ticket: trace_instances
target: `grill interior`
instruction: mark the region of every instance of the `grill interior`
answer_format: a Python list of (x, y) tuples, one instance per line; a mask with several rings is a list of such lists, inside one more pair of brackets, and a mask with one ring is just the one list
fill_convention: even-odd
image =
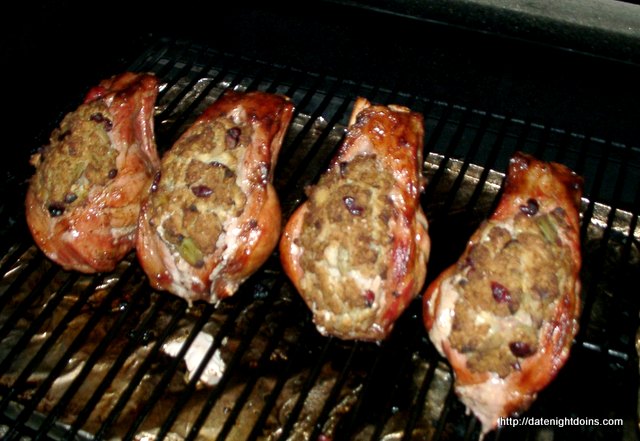
[[(32, 243), (21, 216), (16, 216), (3, 233), (0, 268), (0, 431), (4, 439), (331, 439), (438, 440), (477, 439), (481, 427), (454, 396), (451, 371), (431, 345), (423, 326), (419, 299), (402, 315), (389, 339), (381, 344), (347, 342), (319, 336), (310, 320), (310, 314), (282, 272), (276, 253), (234, 296), (218, 305), (198, 304), (189, 309), (183, 300), (151, 289), (133, 253), (113, 273), (90, 276), (66, 272), (47, 260)], [(288, 94), (297, 108), (279, 158), (274, 179), (285, 219), (304, 198), (304, 187), (317, 179), (339, 145), (355, 97), (363, 96), (374, 102), (403, 104), (424, 114), (426, 131), (424, 173), (429, 181), (422, 198), (433, 241), (427, 283), (458, 257), (472, 231), (490, 214), (498, 198), (509, 157), (518, 149), (565, 164), (586, 178), (582, 220), (584, 304), (581, 327), (568, 361), (554, 382), (541, 393), (527, 415), (541, 417), (623, 418), (624, 426), (594, 426), (502, 428), (485, 439), (569, 440), (574, 439), (637, 439), (638, 361), (635, 345), (639, 305), (633, 277), (640, 268), (638, 213), (640, 209), (640, 151), (637, 145), (446, 101), (402, 90), (402, 85), (357, 81), (229, 53), (187, 40), (155, 38), (128, 68), (156, 73), (163, 83), (156, 110), (156, 137), (161, 152), (169, 148), (182, 131), (225, 89), (258, 90)], [(220, 357), (226, 366), (217, 386), (199, 385), (197, 381), (208, 362)], [(204, 357), (190, 377), (184, 359), (191, 344), (199, 344), (205, 334)], [(183, 344), (173, 357), (165, 349), (171, 342)]]

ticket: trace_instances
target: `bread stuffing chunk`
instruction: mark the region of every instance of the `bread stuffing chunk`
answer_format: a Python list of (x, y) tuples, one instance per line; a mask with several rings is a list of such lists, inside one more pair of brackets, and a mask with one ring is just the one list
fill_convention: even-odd
[(339, 310), (343, 301), (352, 309), (375, 308), (375, 293), (380, 290), (382, 281), (387, 277), (387, 256), (392, 252), (393, 238), (389, 232), (387, 223), (393, 209), (392, 203), (387, 196), (393, 187), (393, 176), (383, 169), (377, 161), (375, 155), (365, 155), (357, 158), (341, 169), (335, 169), (323, 176), (318, 184), (309, 191), (309, 207), (304, 220), (305, 227), (300, 238), (300, 245), (305, 251), (301, 258), (301, 264), (304, 275), (301, 282), (304, 289), (316, 291), (316, 294), (327, 293), (325, 300)]
[(293, 106), (286, 96), (261, 92), (243, 92), (227, 91), (198, 117), (163, 157), (161, 169), (142, 207), (137, 244), (138, 258), (153, 287), (176, 294), (189, 302), (200, 300), (214, 303), (235, 293), (241, 283), (261, 266), (275, 248), (281, 231), (281, 217), (279, 201), (272, 184), (277, 157), (293, 113)]
[(33, 160), (36, 170), (33, 180), (33, 192), (51, 208), (50, 213), (55, 218), (57, 208), (61, 215), (68, 207), (81, 205), (85, 202), (91, 188), (106, 185), (117, 175), (116, 159), (118, 152), (111, 142), (109, 134), (113, 126), (113, 118), (104, 102), (94, 101), (80, 106), (77, 110), (66, 115), (58, 128), (54, 130), (50, 138), (50, 142)]
[(63, 118), (58, 128), (53, 130), (48, 144), (32, 156), (31, 163), (35, 168), (26, 197), (26, 214), (27, 222), (35, 242), (48, 257), (66, 269), (90, 273), (111, 271), (122, 258), (134, 248), (141, 201), (148, 191), (160, 164), (154, 137), (154, 106), (158, 91), (158, 80), (153, 74), (126, 72), (103, 81), (89, 91), (83, 103)]
[(313, 319), (320, 333), (346, 339), (377, 341), (386, 338), (396, 320), (419, 291), (424, 282), (430, 246), (426, 218), (419, 204), (419, 194), (422, 187), (421, 166), (423, 135), (422, 116), (404, 107), (374, 105), (361, 98), (356, 102), (345, 140), (329, 168), (314, 185), (306, 189), (308, 198), (296, 211), (287, 223), (280, 245), (281, 259), (286, 272), (313, 313)]
[(502, 197), (495, 212), (473, 235), (460, 259), (431, 283), (424, 294), (424, 312), (425, 324), (434, 345), (450, 362), (456, 375), (455, 388), (459, 397), (482, 422), (483, 434), (495, 428), (499, 419), (527, 409), (537, 395), (556, 375), (566, 360), (577, 329), (580, 310), (580, 278), (581, 257), (579, 237), (579, 211), (583, 180), (562, 164), (541, 161), (519, 151), (511, 160)]
[[(159, 234), (186, 262), (193, 266), (203, 266), (203, 255), (212, 254), (225, 225), (232, 219), (238, 217), (244, 210), (246, 197), (236, 182), (237, 176), (231, 167), (235, 168), (246, 152), (247, 144), (238, 144), (233, 150), (227, 150), (224, 141), (227, 131), (236, 129), (231, 120), (218, 120), (213, 124), (199, 127), (189, 136), (178, 141), (173, 149), (164, 157), (162, 175), (157, 188), (150, 197), (151, 223), (159, 227)], [(251, 127), (246, 127), (247, 136), (243, 138), (248, 140), (251, 136)]]

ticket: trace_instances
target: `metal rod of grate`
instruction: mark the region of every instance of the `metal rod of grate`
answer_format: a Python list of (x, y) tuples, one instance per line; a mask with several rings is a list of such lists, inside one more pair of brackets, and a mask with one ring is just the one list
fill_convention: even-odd
[[(4, 439), (133, 439), (142, 437), (192, 439), (475, 439), (481, 429), (456, 398), (451, 373), (430, 343), (422, 324), (419, 298), (405, 312), (388, 340), (378, 345), (323, 338), (316, 332), (307, 309), (281, 271), (276, 254), (230, 299), (221, 305), (188, 305), (180, 299), (150, 289), (133, 255), (113, 274), (87, 276), (64, 272), (46, 260), (26, 236), (8, 245), (1, 261), (0, 308), (0, 427)], [(527, 121), (410, 95), (384, 85), (366, 84), (220, 52), (192, 42), (157, 39), (131, 66), (131, 70), (153, 71), (163, 80), (156, 113), (158, 146), (164, 152), (194, 118), (226, 88), (286, 93), (296, 105), (292, 127), (282, 149), (274, 180), (286, 218), (304, 197), (304, 187), (317, 180), (340, 144), (354, 98), (362, 95), (377, 103), (401, 103), (425, 114), (425, 173), (427, 184), (421, 200), (430, 222), (433, 241), (429, 280), (454, 259), (472, 230), (493, 210), (501, 193), (501, 179), (511, 154), (518, 149), (565, 163), (585, 177), (585, 194), (581, 234), (584, 246), (584, 313), (572, 358), (607, 367), (603, 391), (590, 399), (590, 405), (604, 413), (618, 409), (624, 419), (635, 420), (634, 409), (621, 410), (619, 402), (632, 403), (638, 396), (620, 379), (637, 378), (638, 366), (634, 346), (640, 303), (624, 286), (638, 266), (638, 214), (640, 210), (640, 159), (636, 148)], [(569, 362), (567, 375), (543, 393), (530, 411), (536, 415), (559, 416), (558, 400), (564, 415), (582, 416), (584, 395), (579, 389), (589, 375)], [(553, 431), (556, 440), (575, 435), (590, 439), (627, 439), (622, 427), (596, 430)], [(504, 427), (487, 439), (539, 439), (540, 427), (519, 431)], [(216, 357), (223, 359), (226, 370), (215, 385), (202, 384), (202, 374)], [(184, 361), (203, 336), (211, 339), (193, 371), (186, 371)], [(168, 355), (165, 348), (176, 341), (182, 345), (176, 355)]]

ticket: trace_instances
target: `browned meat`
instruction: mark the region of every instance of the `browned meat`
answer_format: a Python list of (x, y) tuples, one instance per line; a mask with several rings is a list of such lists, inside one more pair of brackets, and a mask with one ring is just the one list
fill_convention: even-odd
[(169, 291), (190, 301), (203, 300), (213, 303), (234, 293), (240, 284), (266, 260), (276, 246), (281, 230), (280, 204), (272, 184), (273, 172), (282, 142), (292, 116), (293, 106), (287, 97), (260, 92), (243, 93), (228, 91), (206, 110), (163, 157), (161, 170), (143, 207), (140, 219), (137, 249), (139, 260), (155, 288)]
[(495, 213), (473, 235), (458, 262), (446, 270), (429, 286), (424, 295), (424, 319), (431, 339), (438, 350), (449, 359), (456, 376), (456, 393), (482, 423), (484, 433), (494, 429), (499, 419), (527, 409), (540, 391), (554, 378), (568, 357), (571, 344), (578, 328), (581, 259), (579, 237), (579, 213), (582, 179), (561, 164), (544, 162), (519, 152), (511, 160), (502, 197)]
[(36, 169), (26, 196), (26, 218), (35, 242), (47, 256), (65, 268), (84, 272), (109, 271), (133, 248), (141, 199), (146, 193), (160, 163), (154, 139), (153, 112), (159, 84), (154, 75), (128, 72), (103, 81), (89, 92), (83, 104), (65, 116), (60, 125), (51, 135), (49, 144), (30, 159)]
[(347, 339), (376, 341), (384, 339), (391, 330), (395, 321), (421, 289), (425, 279), (430, 246), (426, 218), (420, 205), (423, 128), (423, 116), (404, 107), (371, 105), (367, 100), (360, 98), (356, 102), (345, 140), (329, 168), (316, 185), (308, 188), (308, 200), (297, 209), (286, 225), (280, 246), (281, 259), (286, 272), (313, 313), (314, 321), (320, 333)]

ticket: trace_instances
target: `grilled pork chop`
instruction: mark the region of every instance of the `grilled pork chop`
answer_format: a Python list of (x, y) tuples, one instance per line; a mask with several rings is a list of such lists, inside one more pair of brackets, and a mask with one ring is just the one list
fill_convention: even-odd
[(455, 389), (461, 400), (481, 421), (484, 434), (495, 428), (500, 417), (507, 417), (526, 410), (535, 399), (538, 392), (554, 378), (568, 357), (573, 338), (578, 330), (581, 256), (579, 234), (579, 211), (583, 180), (562, 164), (544, 162), (524, 153), (516, 153), (510, 162), (503, 195), (495, 212), (472, 236), (460, 259), (430, 284), (424, 295), (424, 320), (431, 340), (440, 353), (448, 358), (455, 374)]
[(90, 90), (82, 104), (64, 117), (59, 127), (52, 132), (49, 144), (32, 156), (31, 162), (36, 168), (26, 195), (26, 219), (35, 242), (48, 257), (66, 269), (88, 273), (110, 271), (133, 248), (141, 199), (145, 195), (160, 164), (154, 137), (153, 110), (158, 91), (158, 81), (153, 74), (127, 72), (105, 80)]
[(273, 172), (282, 142), (292, 116), (293, 106), (287, 97), (261, 92), (244, 93), (227, 91), (198, 118), (163, 157), (161, 169), (142, 207), (136, 248), (140, 262), (155, 289), (166, 290), (189, 301), (203, 300), (212, 303), (234, 294), (240, 284), (264, 263), (277, 244), (281, 229), (281, 215), (279, 201), (272, 184)]
[(320, 333), (346, 339), (377, 341), (384, 339), (391, 330), (395, 321), (420, 291), (426, 276), (426, 267), (430, 249), (427, 220), (420, 206), (419, 197), (422, 187), (423, 116), (404, 107), (373, 105), (363, 98), (357, 98), (345, 139), (329, 168), (316, 185), (307, 189), (308, 198), (293, 214), (285, 227), (280, 246), (281, 260), (285, 271), (312, 312), (315, 324)]

